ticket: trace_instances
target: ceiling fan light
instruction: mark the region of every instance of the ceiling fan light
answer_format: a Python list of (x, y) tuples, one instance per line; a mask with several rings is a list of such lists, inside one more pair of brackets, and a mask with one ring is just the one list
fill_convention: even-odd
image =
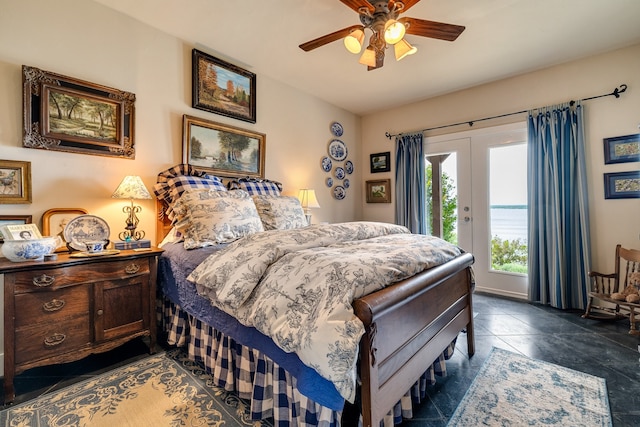
[(405, 26), (401, 23), (393, 19), (390, 19), (385, 23), (384, 38), (387, 43), (394, 45), (402, 40), (406, 32)]
[(395, 57), (398, 62), (405, 57), (413, 54), (417, 52), (417, 48), (411, 45), (404, 39), (395, 44), (394, 49)]
[(365, 49), (359, 60), (359, 63), (371, 67), (375, 67), (376, 65), (376, 54), (374, 48), (370, 46)]
[(356, 29), (344, 38), (344, 44), (347, 50), (352, 53), (357, 54), (361, 52), (362, 45), (364, 38), (364, 32), (360, 29)]

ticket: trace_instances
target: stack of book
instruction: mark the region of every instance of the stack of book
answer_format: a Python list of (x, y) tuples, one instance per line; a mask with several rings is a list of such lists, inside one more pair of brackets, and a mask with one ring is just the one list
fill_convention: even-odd
[(150, 240), (133, 240), (129, 241), (120, 241), (114, 242), (114, 249), (121, 250), (133, 249), (144, 248), (150, 248), (151, 244)]

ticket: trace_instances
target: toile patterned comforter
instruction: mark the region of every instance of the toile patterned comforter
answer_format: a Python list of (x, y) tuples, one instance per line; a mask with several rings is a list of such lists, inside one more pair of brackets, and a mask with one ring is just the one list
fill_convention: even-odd
[(300, 229), (267, 231), (242, 238), (211, 255), (192, 272), (188, 279), (195, 283), (199, 293), (209, 298), (213, 305), (232, 315), (245, 325), (254, 327), (271, 338), (283, 350), (296, 353), (301, 360), (331, 382), (345, 399), (353, 402), (356, 388), (356, 365), (359, 342), (365, 327), (354, 314), (351, 304), (353, 300), (450, 260), (461, 254), (459, 247), (432, 236), (412, 234), (404, 227), (391, 224), (368, 222), (356, 222), (330, 225), (314, 225)]

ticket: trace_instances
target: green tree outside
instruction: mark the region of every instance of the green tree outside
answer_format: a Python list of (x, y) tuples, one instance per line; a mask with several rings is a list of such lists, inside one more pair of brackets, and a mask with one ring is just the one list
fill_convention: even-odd
[[(497, 236), (493, 236), (491, 242), (491, 255), (492, 269), (502, 271), (527, 274), (528, 264), (528, 249), (526, 241), (520, 239), (510, 240), (504, 240)], [(450, 243), (457, 244), (456, 221), (457, 223), (457, 193), (452, 179), (446, 173), (442, 173), (442, 214), (443, 234), (442, 238)], [(428, 163), (426, 171), (427, 223), (430, 229), (432, 226), (433, 215), (432, 196), (432, 165)]]

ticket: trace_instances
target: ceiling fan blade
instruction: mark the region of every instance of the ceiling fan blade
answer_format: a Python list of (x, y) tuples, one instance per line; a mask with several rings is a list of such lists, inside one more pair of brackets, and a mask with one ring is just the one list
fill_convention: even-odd
[(372, 14), (375, 10), (375, 8), (366, 0), (339, 0), (345, 5), (353, 10), (358, 13), (360, 8), (364, 8), (368, 9)]
[(320, 37), (300, 45), (299, 46), (301, 49), (307, 52), (327, 44), (345, 37), (349, 34), (354, 30), (359, 29), (364, 29), (363, 25), (354, 25), (326, 35)]
[(393, 10), (395, 3), (400, 2), (404, 4), (404, 9), (403, 7), (402, 12), (405, 12), (419, 2), (421, 0), (397, 0), (399, 1), (393, 0), (389, 0), (389, 10)]
[(408, 24), (406, 32), (408, 34), (450, 41), (456, 40), (459, 35), (465, 30), (464, 26), (443, 23), (415, 18), (404, 17), (397, 19), (404, 24)]

